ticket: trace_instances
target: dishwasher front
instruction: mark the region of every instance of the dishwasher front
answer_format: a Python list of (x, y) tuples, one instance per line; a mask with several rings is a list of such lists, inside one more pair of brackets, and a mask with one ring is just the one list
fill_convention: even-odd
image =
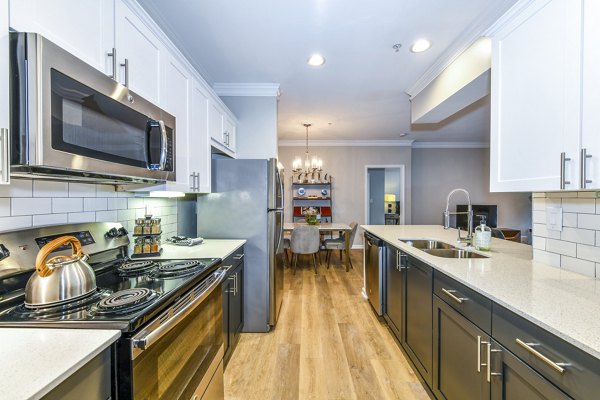
[(385, 246), (383, 240), (366, 232), (364, 233), (365, 253), (365, 288), (367, 297), (374, 310), (376, 311), (377, 315), (381, 316), (383, 312), (384, 288), (384, 280), (383, 282), (384, 273), (383, 269), (385, 264)]

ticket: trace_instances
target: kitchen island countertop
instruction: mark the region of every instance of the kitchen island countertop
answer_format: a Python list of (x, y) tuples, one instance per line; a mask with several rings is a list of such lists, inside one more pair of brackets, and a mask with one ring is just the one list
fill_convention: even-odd
[(59, 329), (43, 329), (1, 328), (0, 333), (0, 342), (2, 346), (0, 357), (3, 361), (4, 366), (0, 375), (0, 397), (10, 399), (39, 399), (54, 388), (117, 340), (122, 332), (115, 330)]
[(444, 230), (442, 226), (414, 225), (363, 225), (363, 229), (377, 236), (401, 250), (429, 264), (436, 269), (484, 295), (492, 300), (558, 336), (600, 360), (600, 280), (563, 269), (557, 268), (532, 260), (532, 246), (493, 238), (490, 252), (478, 252), (490, 258), (469, 259), (456, 259), (435, 257), (398, 240), (423, 238), (440, 240), (458, 247), (465, 247), (456, 243), (457, 233), (455, 229)]

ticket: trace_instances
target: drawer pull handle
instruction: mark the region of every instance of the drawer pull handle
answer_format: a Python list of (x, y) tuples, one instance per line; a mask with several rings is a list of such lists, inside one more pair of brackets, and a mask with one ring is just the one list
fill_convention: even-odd
[(457, 293), (456, 290), (449, 290), (444, 288), (440, 289), (448, 296), (458, 303), (462, 305), (463, 301), (469, 300), (468, 298), (464, 298), (458, 297), (453, 293)]
[(540, 346), (536, 343), (527, 343), (516, 337), (516, 343), (533, 355), (542, 361), (553, 369), (563, 375), (565, 371), (565, 366), (569, 366), (571, 364), (563, 363), (558, 363), (551, 360), (547, 357), (535, 349), (534, 346)]

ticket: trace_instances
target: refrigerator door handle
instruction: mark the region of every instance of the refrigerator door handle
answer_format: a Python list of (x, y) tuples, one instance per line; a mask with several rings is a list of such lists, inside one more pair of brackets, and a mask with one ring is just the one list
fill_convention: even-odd
[(279, 182), (279, 186), (281, 202), (278, 206), (282, 208), (284, 207), (284, 179), (283, 174), (278, 171), (280, 170), (277, 171), (277, 175)]

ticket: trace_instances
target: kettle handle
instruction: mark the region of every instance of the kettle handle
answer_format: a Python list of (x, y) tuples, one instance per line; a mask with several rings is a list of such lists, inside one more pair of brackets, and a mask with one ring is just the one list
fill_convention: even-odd
[[(35, 266), (39, 276), (44, 277), (51, 275), (53, 270), (47, 266), (47, 258), (48, 258), (51, 253), (60, 247), (66, 244), (70, 244), (72, 248), (72, 256), (82, 257), (83, 255), (81, 244), (79, 240), (73, 236), (62, 236), (47, 243), (37, 254)], [(52, 261), (52, 259), (48, 260), (48, 261)]]

